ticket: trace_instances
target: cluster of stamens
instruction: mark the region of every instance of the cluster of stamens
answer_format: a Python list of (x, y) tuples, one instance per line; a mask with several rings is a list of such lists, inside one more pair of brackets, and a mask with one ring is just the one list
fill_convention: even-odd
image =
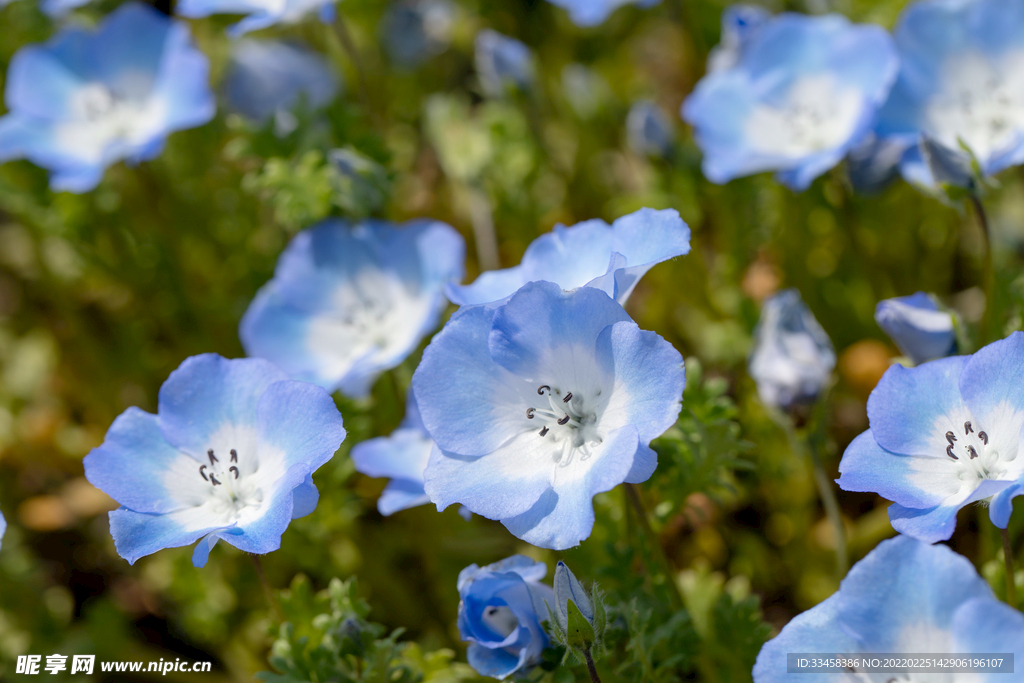
[[(573, 392), (567, 392), (561, 401), (561, 406), (557, 403), (548, 385), (541, 385), (537, 390), (538, 395), (547, 397), (550, 409), (530, 407), (526, 410), (527, 419), (534, 419), (538, 416), (547, 420), (552, 420), (559, 426), (571, 425), (575, 427), (581, 426), (579, 421), (570, 414), (570, 403), (573, 398)], [(544, 425), (538, 434), (543, 437), (549, 433), (549, 425)]]
[[(219, 461), (212, 448), (206, 452), (210, 462), (209, 468), (206, 464), (200, 465), (199, 472), (203, 479), (215, 487), (223, 484), (217, 477), (217, 472), (213, 471)], [(234, 479), (238, 479), (240, 474), (237, 466), (233, 465), (227, 469), (228, 473), (233, 474)], [(236, 449), (230, 449), (230, 463), (238, 463), (238, 455)], [(207, 468), (211, 470), (209, 474), (206, 473)], [(226, 476), (221, 472), (221, 476)]]
[[(955, 461), (961, 459), (953, 453), (954, 443), (958, 440), (955, 434), (951, 431), (946, 431), (945, 436), (948, 443), (946, 450), (946, 454)], [(968, 444), (965, 449), (969, 455), (969, 459), (973, 460), (979, 457), (977, 450), (973, 445)], [(989, 441), (988, 436), (983, 430), (977, 433), (977, 438), (981, 440), (983, 444), (987, 446)], [(964, 425), (965, 437), (974, 432), (971, 422), (967, 421)]]

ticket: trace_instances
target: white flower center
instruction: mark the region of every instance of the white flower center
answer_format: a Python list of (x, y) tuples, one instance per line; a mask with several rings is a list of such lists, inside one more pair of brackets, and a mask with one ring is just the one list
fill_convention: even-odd
[(854, 132), (862, 109), (861, 97), (857, 89), (841, 87), (830, 74), (815, 74), (802, 77), (790, 86), (781, 103), (776, 104), (758, 103), (752, 110), (746, 122), (746, 137), (753, 150), (762, 154), (797, 159), (819, 152), (839, 147), (848, 141)]
[(1003, 458), (995, 443), (990, 443), (989, 435), (984, 431), (976, 431), (971, 421), (966, 421), (963, 426), (962, 434), (957, 434), (952, 431), (945, 431), (944, 436), (947, 443), (946, 455), (959, 465), (958, 478), (962, 481), (974, 484), (986, 479), (1001, 480), (1007, 475), (1006, 463), (1014, 458)]
[(200, 465), (198, 473), (210, 486), (208, 504), (214, 514), (221, 518), (237, 522), (244, 514), (258, 511), (264, 501), (264, 494), (254, 476), (247, 476), (238, 468), (239, 456), (237, 450), (232, 448), (226, 462), (211, 449), (206, 450), (210, 465), (204, 464)]
[(951, 148), (958, 149), (961, 138), (978, 158), (984, 162), (994, 155), (1008, 151), (1024, 133), (1024, 51), (1018, 50), (1005, 55), (996, 63), (980, 54), (958, 55), (950, 60), (943, 70), (942, 89), (928, 102), (924, 112), (925, 123), (942, 143)]
[(141, 89), (132, 85), (133, 97), (122, 94), (100, 82), (91, 82), (83, 85), (70, 95), (68, 105), (69, 118), (57, 126), (55, 132), (59, 147), (85, 162), (92, 163), (102, 163), (113, 144), (124, 143), (135, 145), (146, 143), (161, 128), (166, 108), (158, 98), (142, 97), (136, 91)]
[(519, 622), (510, 608), (506, 606), (496, 606), (492, 605), (484, 608), (481, 620), (488, 628), (499, 635), (503, 638), (507, 637), (519, 627)]
[(576, 452), (580, 450), (581, 460), (587, 460), (591, 455), (590, 446), (603, 442), (596, 429), (597, 415), (590, 403), (583, 396), (542, 384), (537, 390), (538, 395), (546, 399), (546, 406), (541, 403), (539, 407), (531, 406), (526, 409), (526, 418), (539, 421), (542, 426), (539, 432), (540, 437), (551, 441), (557, 450), (556, 463), (562, 466), (569, 466)]

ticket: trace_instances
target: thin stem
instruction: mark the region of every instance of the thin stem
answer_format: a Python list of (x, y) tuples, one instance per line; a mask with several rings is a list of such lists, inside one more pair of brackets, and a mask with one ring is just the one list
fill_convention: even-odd
[(255, 570), (263, 589), (268, 604), (274, 613), (276, 620), (283, 623), (284, 620), (282, 611), (274, 593), (268, 581), (259, 556), (255, 554), (250, 554)]
[(500, 262), (495, 228), (490, 200), (483, 189), (472, 186), (467, 187), (469, 203), (470, 218), (474, 235), (479, 266), (483, 271), (494, 270), (500, 268)]
[(648, 540), (656, 549), (656, 553), (666, 577), (672, 588), (672, 594), (677, 601), (677, 607), (682, 607), (684, 603), (682, 594), (675, 580), (674, 574), (671, 563), (661, 544), (660, 539), (650, 525), (648, 515), (639, 492), (635, 485), (625, 482), (624, 487), (628, 498), (637, 515), (641, 526)]
[(984, 238), (985, 248), (983, 289), (985, 294), (985, 310), (980, 329), (980, 347), (991, 341), (993, 313), (995, 306), (994, 298), (995, 294), (995, 276), (993, 264), (992, 243), (990, 225), (984, 206), (979, 197), (973, 191), (969, 196), (969, 200), (977, 219)]
[(596, 670), (596, 668), (589, 649), (589, 648), (583, 651), (588, 668), (591, 683), (601, 683), (600, 679)]
[(338, 12), (333, 26), (336, 34), (344, 50), (352, 62), (356, 72), (360, 95), (367, 113), (375, 123), (379, 123), (374, 109), (371, 102), (365, 68), (361, 57), (356, 47), (342, 14)]
[(831, 482), (824, 469), (815, 447), (809, 445), (808, 449), (812, 463), (815, 482), (824, 508), (836, 535), (835, 541), (836, 567), (837, 576), (841, 579), (845, 576), (849, 568), (847, 546), (844, 527), (838, 502)]
[(1008, 529), (1001, 529), (1006, 570), (1006, 600), (1009, 605), (1016, 609), (1018, 605), (1015, 580), (1014, 563), (1012, 545)]

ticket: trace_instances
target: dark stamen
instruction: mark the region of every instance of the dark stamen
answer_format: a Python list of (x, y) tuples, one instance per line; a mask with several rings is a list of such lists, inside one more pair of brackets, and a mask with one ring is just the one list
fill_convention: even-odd
[(216, 478), (214, 474), (211, 473), (210, 478), (210, 480), (213, 486), (216, 486), (221, 484), (221, 482)]
[(239, 471), (237, 467), (233, 466), (229, 468), (229, 472), (233, 472), (236, 480), (239, 478)]
[(546, 385), (542, 385), (538, 388), (537, 393), (540, 395), (545, 395), (545, 391), (551, 392), (550, 391), (550, 386)]
[(968, 421), (964, 423), (965, 435), (973, 432), (973, 428), (970, 421)]
[(236, 463), (238, 460), (238, 455), (236, 449), (232, 449), (230, 450), (230, 454), (231, 456), (230, 461)]
[(205, 481), (209, 481), (209, 480), (204, 471), (207, 467), (205, 464), (200, 466), (199, 471), (199, 472)]
[(978, 436), (983, 442), (986, 446), (988, 443), (988, 436), (985, 431), (980, 431), (979, 433), (978, 431)]
[(946, 451), (947, 455), (951, 458), (955, 460), (956, 460), (960, 459), (952, 452), (953, 447), (952, 445), (948, 445)]
[(946, 431), (945, 437), (948, 442), (951, 447), (955, 441), (957, 441), (956, 437), (952, 431)]
[(567, 424), (570, 419), (570, 415), (565, 415), (565, 416), (557, 421), (559, 425), (563, 425)]
[(207, 453), (209, 458), (211, 467), (217, 462), (220, 461), (215, 457), (213, 449), (208, 449)]
[(535, 408), (529, 407), (526, 412), (526, 415), (528, 419), (534, 419)]
[(563, 399), (563, 403), (568, 403), (573, 397), (573, 396), (572, 392), (568, 392), (566, 396)]
[(970, 459), (974, 459), (978, 457), (978, 454), (976, 450), (972, 445), (968, 445), (967, 450), (970, 456)]
[(542, 428), (542, 429), (539, 433), (542, 437), (546, 435), (550, 429), (546, 426)]

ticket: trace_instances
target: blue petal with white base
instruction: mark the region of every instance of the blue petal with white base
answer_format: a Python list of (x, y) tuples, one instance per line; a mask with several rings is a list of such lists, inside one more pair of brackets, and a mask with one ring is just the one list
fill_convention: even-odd
[(295, 24), (305, 19), (309, 14), (316, 13), (322, 22), (327, 23), (334, 20), (336, 0), (181, 0), (177, 5), (176, 10), (179, 15), (191, 18), (199, 18), (219, 14), (246, 14), (242, 20), (228, 28), (228, 36), (236, 38), (246, 33), (279, 24)]
[[(787, 653), (855, 654), (864, 653), (930, 653), (934, 655), (989, 652), (1013, 653), (1017, 660), (1024, 654), (1024, 616), (995, 598), (986, 582), (977, 574), (971, 563), (945, 546), (929, 546), (905, 535), (884, 541), (852, 568), (835, 595), (793, 619), (776, 638), (763, 645), (753, 670), (753, 683), (780, 683), (802, 681), (818, 683), (852, 683), (874, 679), (872, 674), (855, 669), (848, 672), (823, 674), (787, 673)], [(981, 674), (968, 676), (969, 680), (995, 683), (1003, 674)]]
[(310, 475), (331, 458), (345, 437), (341, 416), (327, 392), (315, 385), (293, 381), (268, 362), (256, 359), (228, 360), (211, 353), (186, 359), (161, 388), (156, 416), (132, 407), (114, 421), (103, 443), (84, 458), (86, 478), (123, 506), (110, 514), (111, 530), (118, 552), (131, 563), (162, 548), (189, 545), (202, 539), (194, 555), (195, 566), (203, 566), (211, 548), (219, 538), (249, 553), (267, 553), (280, 547), (280, 538), (292, 519), (312, 512), (319, 497)]
[(917, 364), (951, 355), (956, 351), (956, 336), (953, 317), (950, 313), (940, 310), (934, 299), (924, 292), (918, 292), (913, 295), (884, 300), (876, 306), (875, 319), (878, 324), (890, 337), (904, 354)]
[(87, 192), (99, 183), (106, 168), (120, 160), (133, 164), (159, 156), (169, 133), (207, 123), (215, 114), (215, 103), (208, 84), (209, 61), (192, 43), (187, 25), (171, 19), (149, 7), (130, 1), (112, 12), (94, 32), (76, 27), (65, 28), (46, 44), (27, 46), (14, 55), (7, 73), (5, 101), (9, 113), (0, 118), (0, 162), (23, 157), (49, 170), (51, 189)]
[(1018, 456), (1024, 416), (1024, 333), (1019, 332), (985, 347), (972, 356), (956, 356), (928, 362), (914, 368), (895, 365), (889, 368), (867, 401), (870, 429), (852, 442), (840, 464), (839, 486), (846, 490), (876, 492), (895, 502), (889, 513), (895, 529), (930, 543), (950, 538), (955, 528), (957, 510), (974, 502), (990, 501), (990, 518), (997, 527), (1006, 528), (1012, 498), (1017, 495), (1024, 480), (1024, 464)]
[(900, 73), (876, 126), (879, 137), (891, 140), (906, 149), (900, 168), (907, 180), (928, 186), (935, 183), (918, 147), (925, 134), (950, 150), (959, 150), (961, 141), (970, 149), (984, 173), (990, 175), (1024, 162), (1024, 2), (1020, 0), (922, 0), (907, 6), (893, 33), (901, 62)]
[(539, 237), (529, 245), (519, 266), (483, 273), (470, 285), (450, 284), (446, 290), (449, 300), (461, 306), (502, 302), (527, 283), (543, 280), (555, 283), (565, 290), (586, 286), (600, 288), (621, 304), (625, 304), (635, 285), (649, 269), (661, 262), (690, 253), (690, 229), (675, 210), (642, 209), (617, 219), (611, 226), (598, 219), (586, 221), (567, 228), (558, 223), (551, 232)]
[(708, 180), (718, 183), (764, 171), (776, 171), (778, 180), (794, 190), (806, 189), (815, 178), (834, 166), (872, 130), (878, 109), (885, 100), (899, 67), (891, 37), (879, 26), (853, 24), (840, 15), (810, 16), (786, 13), (766, 21), (744, 39), (734, 65), (712, 71), (701, 80), (682, 108), (683, 118), (694, 127), (697, 142), (704, 154), (703, 171)]
[(442, 290), (447, 283), (463, 277), (465, 246), (463, 239), (451, 226), (438, 222), (418, 219), (401, 226), (381, 221), (369, 221), (354, 225), (333, 218), (298, 234), (279, 258), (274, 278), (261, 289), (241, 320), (239, 335), (248, 355), (270, 359), (295, 379), (306, 381), (358, 398), (366, 397), (379, 374), (400, 364), (438, 324), (447, 303)]
[(521, 674), (541, 661), (541, 654), (550, 642), (540, 622), (548, 617), (545, 603), (554, 604), (554, 591), (540, 582), (546, 573), (546, 565), (520, 555), (516, 555), (482, 568), (474, 563), (461, 571), (457, 583), (460, 599), (457, 624), (463, 640), (470, 643), (467, 654), (469, 663), (476, 671), (486, 676), (503, 679), (513, 674)]
[(548, 281), (526, 284), (503, 305), (462, 308), (428, 347), (412, 381), (425, 426), (436, 444), (425, 473), (425, 490), (439, 509), (458, 502), (484, 517), (501, 520), (515, 535), (538, 546), (559, 549), (573, 547), (589, 536), (593, 525), (592, 497), (625, 481), (636, 483), (648, 479), (657, 463), (648, 443), (674, 424), (680, 410), (684, 375), (681, 355), (655, 333), (641, 331), (617, 303), (600, 290), (586, 286), (569, 292)]
[(548, 0), (553, 4), (567, 10), (572, 21), (577, 25), (583, 27), (592, 27), (602, 24), (618, 8), (628, 5), (635, 5), (642, 8), (648, 8), (658, 4), (661, 0)]

